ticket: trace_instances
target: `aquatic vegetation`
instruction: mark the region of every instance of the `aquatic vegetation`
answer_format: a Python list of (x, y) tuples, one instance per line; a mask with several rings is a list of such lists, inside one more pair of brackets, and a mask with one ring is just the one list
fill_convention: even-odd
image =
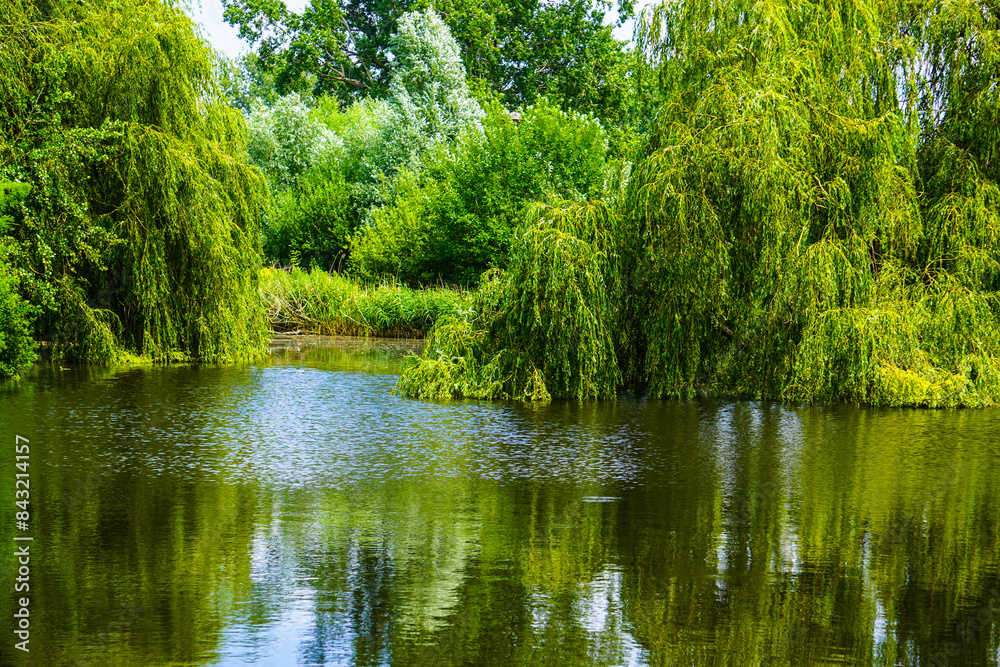
[(261, 271), (261, 295), (272, 329), (277, 332), (297, 331), (322, 335), (407, 337), (422, 337), (439, 318), (460, 316), (468, 307), (469, 297), (467, 292), (442, 288), (411, 289), (399, 283), (387, 281), (379, 283), (363, 284), (342, 276), (315, 269), (309, 272), (295, 267), (289, 270), (266, 268)]

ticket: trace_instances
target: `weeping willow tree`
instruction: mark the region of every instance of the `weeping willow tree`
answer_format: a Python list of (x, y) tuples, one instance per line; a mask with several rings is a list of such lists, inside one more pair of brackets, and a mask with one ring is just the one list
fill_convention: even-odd
[(485, 275), (470, 312), (465, 318), (448, 317), (440, 319), (426, 343), (423, 357), (403, 372), (398, 389), (404, 394), (420, 397), (514, 398), (524, 400), (545, 400), (551, 398), (613, 398), (620, 381), (613, 331), (615, 312), (612, 295), (618, 291), (618, 262), (614, 236), (618, 225), (617, 214), (602, 202), (578, 203), (565, 202), (557, 206), (536, 204), (529, 212), (527, 223), (515, 242), (510, 268), (505, 272), (492, 270)]
[[(974, 167), (975, 157), (962, 164), (952, 149), (935, 147), (951, 115), (966, 116), (969, 110), (948, 110), (956, 98), (967, 105), (962, 63), (949, 61), (952, 47), (939, 39), (964, 18), (941, 18), (939, 5), (907, 6), (908, 16), (897, 13), (894, 4), (873, 2), (759, 3), (723, 0), (661, 4), (651, 15), (640, 36), (658, 72), (666, 98), (631, 183), (627, 201), (643, 239), (642, 258), (649, 271), (642, 328), (646, 373), (653, 396), (685, 395), (700, 385), (747, 395), (884, 404), (990, 404), (1000, 398), (998, 307), (996, 289), (995, 185)], [(996, 31), (997, 22), (977, 5), (974, 11)], [(938, 153), (950, 154), (929, 167)]]
[[(996, 73), (1000, 67), (1000, 7), (994, 2), (910, 3), (904, 7), (881, 1), (756, 2), (749, 0), (680, 0), (655, 6), (641, 23), (638, 39), (663, 100), (619, 201), (621, 222), (608, 229), (612, 292), (608, 314), (620, 379), (657, 397), (688, 396), (700, 391), (792, 400), (846, 401), (879, 405), (993, 405), (1000, 399), (1000, 192), (997, 188), (1000, 124)], [(527, 330), (508, 340), (483, 331), (484, 348), (496, 359), (526, 344)], [(531, 293), (531, 274), (505, 276), (511, 294)], [(534, 304), (512, 297), (505, 302), (524, 319)], [(422, 363), (401, 385), (412, 394), (420, 372), (430, 369)], [(557, 295), (552, 305), (570, 318), (574, 307)]]
[(260, 354), (267, 330), (256, 286), (260, 262), (259, 216), (267, 194), (262, 175), (247, 163), (242, 116), (225, 104), (216, 82), (217, 59), (181, 10), (159, 0), (51, 1), (2, 0), (0, 57), (0, 179), (31, 184), (30, 194), (7, 232), (15, 247), (11, 260), (23, 275), (26, 295), (43, 309), (36, 335), (56, 340), (66, 357), (105, 363), (133, 353), (161, 361), (186, 358), (225, 360)]

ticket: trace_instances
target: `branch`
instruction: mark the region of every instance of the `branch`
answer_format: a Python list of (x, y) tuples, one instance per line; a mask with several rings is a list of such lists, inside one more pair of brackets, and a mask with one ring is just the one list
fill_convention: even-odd
[(345, 75), (336, 75), (319, 72), (319, 76), (326, 79), (344, 83), (353, 87), (364, 90), (371, 90), (371, 87), (367, 85), (363, 82), (357, 79), (352, 78)]

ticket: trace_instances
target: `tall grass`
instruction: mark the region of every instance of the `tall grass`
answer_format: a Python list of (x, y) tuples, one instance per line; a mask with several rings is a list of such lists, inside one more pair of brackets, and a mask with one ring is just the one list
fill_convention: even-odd
[(322, 335), (395, 337), (423, 337), (441, 315), (460, 316), (469, 308), (470, 296), (465, 291), (442, 288), (412, 289), (394, 281), (386, 281), (379, 284), (367, 285), (336, 274), (330, 274), (320, 270), (309, 272), (296, 268), (290, 270), (266, 268), (261, 271), (260, 289), (267, 316), (273, 331), (310, 333)]

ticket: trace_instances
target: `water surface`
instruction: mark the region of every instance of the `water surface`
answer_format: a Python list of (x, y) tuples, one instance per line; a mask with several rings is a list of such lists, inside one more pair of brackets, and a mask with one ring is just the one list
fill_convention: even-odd
[(998, 665), (1000, 641), (1000, 411), (877, 410), (708, 400), (518, 403), (411, 400), (390, 394), (410, 343), (312, 340), (280, 341), (267, 363), (244, 366), (187, 366), (108, 370), (40, 365), (24, 382), (0, 387), (0, 501), (13, 508), (15, 433), (31, 439), (31, 530), (23, 534), (5, 517), (0, 540), (32, 534), (30, 655), (12, 649), (13, 558), (3, 561), (4, 627), (0, 665), (554, 665)]

